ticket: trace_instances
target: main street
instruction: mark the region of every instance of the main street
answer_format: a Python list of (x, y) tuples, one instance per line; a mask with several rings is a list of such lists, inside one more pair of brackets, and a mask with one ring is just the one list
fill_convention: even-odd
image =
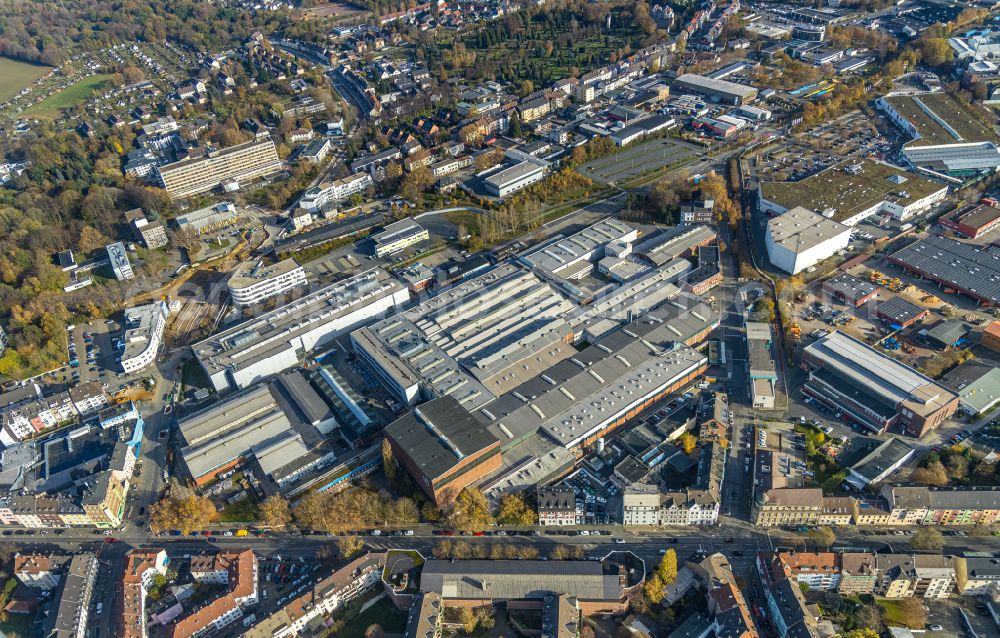
[[(624, 531), (620, 526), (606, 528), (610, 535), (591, 535), (553, 536), (550, 530), (539, 535), (473, 536), (439, 536), (427, 525), (414, 526), (414, 536), (373, 535), (367, 532), (362, 538), (371, 550), (378, 551), (393, 549), (416, 550), (430, 558), (443, 540), (485, 546), (500, 544), (532, 547), (547, 559), (558, 544), (581, 548), (588, 559), (602, 557), (613, 551), (630, 551), (646, 561), (649, 568), (655, 565), (665, 549), (674, 548), (681, 561), (699, 553), (725, 552), (737, 573), (749, 574), (758, 551), (801, 547), (801, 536), (778, 529), (754, 528), (746, 522), (727, 519), (721, 526), (703, 528), (673, 528)], [(324, 535), (276, 533), (261, 537), (209, 536), (156, 536), (130, 527), (112, 542), (105, 537), (81, 530), (65, 530), (62, 535), (39, 532), (32, 536), (8, 536), (6, 540), (17, 540), (20, 551), (71, 553), (89, 551), (97, 553), (102, 561), (101, 583), (98, 590), (104, 611), (98, 621), (102, 636), (106, 636), (115, 615), (121, 570), (126, 552), (134, 548), (164, 548), (175, 561), (197, 553), (253, 548), (260, 557), (279, 555), (286, 558), (315, 557), (322, 548), (335, 548), (337, 537)], [(898, 553), (914, 551), (909, 542), (910, 536), (896, 536), (892, 531), (880, 536), (863, 536), (857, 528), (840, 528), (834, 548)], [(942, 550), (931, 553), (994, 552), (1000, 549), (1000, 539), (990, 536), (948, 536)]]

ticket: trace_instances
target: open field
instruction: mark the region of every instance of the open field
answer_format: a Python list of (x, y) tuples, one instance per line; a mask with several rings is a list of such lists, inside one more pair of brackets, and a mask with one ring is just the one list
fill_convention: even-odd
[(62, 109), (66, 109), (84, 101), (92, 96), (95, 91), (104, 87), (110, 80), (112, 76), (105, 74), (98, 74), (87, 77), (52, 95), (26, 110), (24, 114), (39, 117), (56, 117)]
[(590, 161), (578, 168), (578, 172), (601, 184), (626, 180), (663, 167), (698, 153), (702, 149), (692, 144), (670, 138), (661, 138), (638, 144), (613, 155)]
[(304, 10), (305, 17), (336, 18), (342, 18), (366, 15), (370, 12), (362, 7), (348, 2), (330, 2)]
[(25, 63), (8, 58), (0, 57), (0, 102), (4, 102), (13, 97), (23, 89), (50, 71), (51, 67)]

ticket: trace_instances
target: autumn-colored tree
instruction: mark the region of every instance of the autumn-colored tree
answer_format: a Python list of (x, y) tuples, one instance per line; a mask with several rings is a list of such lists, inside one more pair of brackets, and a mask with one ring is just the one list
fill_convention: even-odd
[(558, 544), (553, 547), (550, 556), (553, 560), (566, 560), (570, 557), (571, 553), (571, 548), (563, 544)]
[(911, 473), (910, 478), (914, 482), (930, 486), (946, 486), (949, 481), (947, 471), (943, 464), (939, 461), (929, 463), (926, 467), (918, 468)]
[(807, 534), (808, 539), (814, 544), (820, 547), (831, 547), (836, 541), (836, 536), (834, 531), (828, 526), (820, 526), (809, 531)]
[(360, 552), (364, 547), (362, 540), (356, 536), (342, 536), (337, 538), (337, 548), (341, 556), (345, 558), (350, 558)]
[(516, 556), (522, 559), (531, 560), (538, 558), (540, 552), (534, 545), (522, 545), (516, 547)]
[(472, 609), (468, 607), (462, 607), (459, 616), (459, 621), (466, 635), (472, 635), (476, 628), (477, 620)]
[(679, 437), (678, 442), (683, 452), (690, 455), (694, 452), (697, 446), (697, 439), (691, 432), (685, 432)]
[(381, 448), (383, 464), (383, 468), (386, 478), (391, 481), (395, 479), (397, 475), (397, 468), (396, 461), (394, 457), (391, 445), (387, 438), (383, 438)]
[(451, 506), (448, 515), (449, 526), (455, 529), (463, 531), (477, 531), (493, 525), (494, 520), (490, 512), (489, 504), (481, 491), (475, 488), (467, 487), (461, 491)]
[(86, 253), (107, 246), (110, 242), (107, 237), (95, 228), (86, 224), (80, 230), (76, 245), (79, 252)]
[(279, 494), (275, 494), (266, 498), (260, 505), (259, 510), (259, 514), (261, 522), (266, 525), (273, 528), (278, 528), (283, 527), (292, 521), (292, 517), (288, 500)]
[(899, 616), (910, 629), (924, 629), (928, 619), (928, 614), (922, 599), (916, 595), (899, 601)]
[(671, 548), (666, 550), (659, 564), (658, 564), (656, 573), (665, 585), (670, 585), (676, 580), (678, 567), (676, 553), (674, 549)]
[(923, 61), (928, 65), (934, 67), (941, 67), (950, 64), (954, 59), (954, 51), (949, 44), (947, 39), (942, 37), (931, 37), (927, 38), (922, 38), (919, 42), (919, 49)]
[(879, 632), (874, 629), (867, 627), (863, 628), (855, 629), (849, 631), (845, 634), (845, 638), (880, 638)]
[(380, 625), (376, 623), (368, 626), (365, 630), (364, 634), (364, 638), (383, 638), (385, 634), (383, 629)]
[(923, 550), (939, 550), (943, 547), (944, 541), (942, 533), (937, 529), (933, 527), (920, 527), (912, 537), (910, 543), (914, 549)]
[(662, 579), (655, 573), (645, 580), (644, 589), (645, 596), (649, 603), (654, 604), (660, 603), (665, 596), (665, 586)]
[(436, 543), (433, 550), (433, 556), (438, 559), (447, 558), (451, 558), (453, 554), (453, 543), (449, 540), (441, 540)]
[(192, 495), (181, 499), (169, 497), (159, 500), (150, 507), (149, 525), (152, 530), (157, 533), (170, 529), (178, 529), (186, 536), (193, 531), (202, 529), (218, 519), (218, 512), (212, 500), (202, 496)]
[(416, 504), (411, 498), (403, 497), (394, 499), (390, 494), (361, 487), (356, 487), (339, 492), (313, 492), (301, 498), (292, 513), (298, 525), (303, 528), (330, 531), (339, 531), (379, 525), (400, 526), (416, 523), (420, 517)]
[(496, 518), (498, 523), (502, 525), (510, 525), (523, 526), (534, 525), (537, 521), (537, 516), (534, 510), (526, 504), (524, 497), (520, 494), (508, 493), (502, 496), (500, 502)]

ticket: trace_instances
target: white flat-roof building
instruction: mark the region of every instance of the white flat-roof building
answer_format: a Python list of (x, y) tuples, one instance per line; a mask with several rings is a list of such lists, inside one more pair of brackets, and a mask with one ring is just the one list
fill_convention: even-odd
[(529, 186), (543, 179), (547, 173), (548, 163), (540, 160), (523, 160), (509, 167), (496, 172), (483, 178), (482, 182), (487, 193), (496, 197), (504, 197)]
[(405, 219), (386, 226), (383, 231), (372, 235), (371, 239), (375, 248), (375, 256), (380, 257), (397, 253), (406, 248), (429, 240), (429, 232), (412, 219)]
[(409, 291), (381, 268), (373, 268), (309, 294), (297, 300), (192, 345), (193, 351), (217, 391), (233, 388), (244, 388), (259, 380), (297, 365), (309, 351), (406, 304), (409, 300)]
[(795, 207), (781, 215), (768, 220), (765, 242), (771, 262), (780, 269), (791, 274), (795, 274), (833, 255), (838, 251), (846, 248), (850, 241), (851, 233), (850, 228), (807, 209), (800, 207)]
[(134, 278), (134, 273), (132, 269), (123, 242), (117, 242), (107, 246), (106, 249), (112, 269), (117, 280), (121, 281)]
[(519, 258), (526, 266), (550, 278), (573, 280), (584, 277), (592, 271), (595, 263), (605, 256), (605, 247), (616, 242), (628, 244), (635, 241), (639, 235), (638, 230), (630, 225), (613, 218), (607, 218), (594, 223), (568, 237), (557, 238), (550, 242), (544, 244)]
[(159, 301), (149, 304), (127, 309), (124, 313), (124, 348), (121, 359), (121, 365), (126, 373), (131, 373), (139, 370), (154, 362), (161, 342), (169, 311), (165, 302)]
[(913, 139), (902, 148), (902, 155), (911, 166), (955, 181), (975, 174), (996, 172), (1000, 166), (1000, 148), (997, 135), (988, 124), (989, 120), (985, 111), (979, 114), (973, 112), (980, 107), (962, 104), (951, 92), (938, 91), (916, 94), (891, 94), (878, 98), (875, 104), (892, 122)]
[(293, 289), (307, 284), (307, 278), (303, 268), (293, 257), (266, 267), (261, 261), (242, 263), (231, 275), (227, 285), (233, 302), (238, 306), (248, 306), (285, 293)]

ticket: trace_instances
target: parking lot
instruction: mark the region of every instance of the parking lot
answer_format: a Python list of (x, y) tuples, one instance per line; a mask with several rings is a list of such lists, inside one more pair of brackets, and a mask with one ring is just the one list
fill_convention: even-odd
[(38, 380), (55, 391), (62, 391), (73, 385), (95, 381), (106, 387), (119, 378), (120, 367), (118, 361), (118, 351), (113, 347), (112, 338), (119, 335), (122, 326), (117, 322), (107, 322), (99, 319), (88, 323), (78, 323), (67, 327), (68, 353), (69, 359), (61, 366), (41, 376)]
[(883, 157), (891, 153), (891, 147), (859, 110), (847, 116), (786, 138), (780, 143), (770, 147), (755, 159), (757, 174), (762, 181), (799, 181), (848, 159), (860, 159), (868, 156)]
[(701, 148), (693, 144), (670, 138), (662, 138), (636, 145), (611, 156), (590, 161), (579, 167), (578, 171), (596, 182), (605, 184), (629, 179), (674, 163), (702, 152)]
[[(926, 600), (929, 634), (934, 636), (971, 638), (973, 635), (982, 638), (997, 636), (1000, 632), (1000, 628), (986, 608), (986, 603), (982, 600), (964, 597), (959, 599), (941, 600)], [(929, 629), (938, 624), (940, 628)]]

